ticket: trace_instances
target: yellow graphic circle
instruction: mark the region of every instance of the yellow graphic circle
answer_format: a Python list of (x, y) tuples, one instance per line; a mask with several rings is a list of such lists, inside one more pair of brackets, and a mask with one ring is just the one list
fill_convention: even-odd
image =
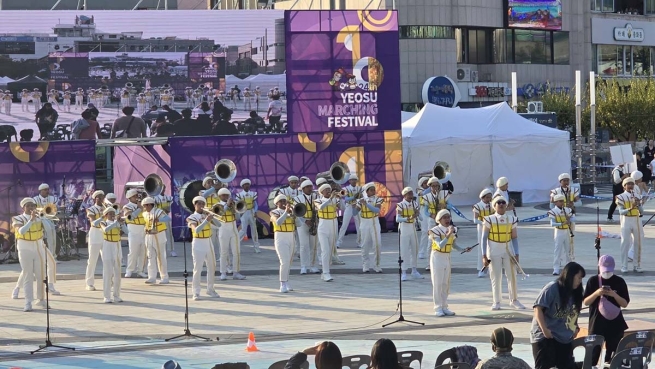
[[(373, 18), (370, 11), (363, 10), (359, 10), (357, 13), (359, 20), (366, 29), (370, 31), (388, 31), (393, 29), (392, 24), (388, 22), (392, 19), (393, 11), (386, 11), (386, 13), (382, 19), (377, 19)], [(378, 10), (377, 12), (384, 12)]]
[(389, 212), (391, 208), (392, 194), (384, 184), (378, 182), (374, 182), (375, 186), (376, 195), (383, 200), (380, 211), (380, 217), (386, 216)]
[(10, 143), (10, 150), (16, 159), (22, 162), (34, 162), (39, 160), (44, 157), (48, 150), (49, 146), (49, 142), (45, 141), (41, 141), (38, 145), (34, 151), (27, 151), (22, 148), (20, 142), (14, 142)]
[(320, 141), (316, 142), (312, 141), (309, 137), (307, 133), (299, 133), (298, 138), (299, 142), (303, 148), (310, 152), (318, 152), (327, 149), (330, 145), (333, 139), (333, 132), (324, 133)]

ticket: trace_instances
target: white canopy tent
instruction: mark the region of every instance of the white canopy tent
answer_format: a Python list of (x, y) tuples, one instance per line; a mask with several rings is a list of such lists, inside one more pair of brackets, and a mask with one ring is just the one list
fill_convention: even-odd
[(455, 109), (426, 104), (422, 110), (402, 124), (405, 185), (417, 186), (418, 174), (431, 169), (436, 161), (446, 161), (450, 166), (455, 190), (450, 201), (456, 205), (466, 205), (478, 202), (478, 195), (483, 188), (493, 188), (496, 179), (502, 176), (509, 178), (509, 191), (523, 191), (522, 198), (524, 203), (548, 201), (550, 190), (558, 185), (557, 178), (559, 174), (571, 171), (571, 157), (568, 132), (550, 128), (528, 120), (515, 113), (506, 103), (501, 103), (491, 106), (472, 109)]

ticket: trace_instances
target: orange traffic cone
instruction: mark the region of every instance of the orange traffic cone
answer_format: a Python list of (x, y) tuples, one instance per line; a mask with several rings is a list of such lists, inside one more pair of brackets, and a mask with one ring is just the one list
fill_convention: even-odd
[(250, 332), (248, 338), (248, 340), (246, 350), (248, 352), (254, 352), (259, 351), (259, 350), (256, 345), (254, 333), (252, 332)]
[(249, 239), (247, 234), (245, 235), (244, 236), (243, 240), (246, 241), (250, 240)]
[(599, 226), (598, 228), (598, 232), (599, 238), (605, 238), (602, 232), (602, 227)]

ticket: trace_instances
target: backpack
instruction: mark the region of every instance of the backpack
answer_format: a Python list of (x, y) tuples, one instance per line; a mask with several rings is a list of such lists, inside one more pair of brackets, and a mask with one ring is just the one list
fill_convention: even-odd
[(86, 129), (86, 128), (90, 127), (90, 125), (85, 118), (80, 118), (72, 123), (71, 126), (72, 131), (74, 140), (75, 139), (77, 139), (82, 130)]

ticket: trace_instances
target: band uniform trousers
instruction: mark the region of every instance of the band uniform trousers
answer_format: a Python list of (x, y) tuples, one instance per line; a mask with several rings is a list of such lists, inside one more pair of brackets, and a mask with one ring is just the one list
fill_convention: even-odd
[(293, 258), (295, 243), (294, 237), (294, 232), (283, 232), (279, 231), (275, 232), (274, 241), (274, 245), (279, 259), (280, 265), (279, 274), (280, 282), (287, 282), (289, 277), (291, 265)]
[(211, 238), (193, 238), (192, 243), (193, 271), (192, 287), (193, 287), (193, 295), (199, 295), (201, 290), (201, 284), (203, 265), (206, 264), (207, 268), (207, 292), (214, 290), (215, 273), (216, 269), (216, 258), (211, 240)]
[(369, 265), (370, 258), (370, 252), (373, 251), (374, 253), (375, 266), (380, 267), (381, 250), (380, 239), (381, 239), (379, 219), (376, 215), (372, 218), (361, 218), (360, 227), (362, 246), (361, 254), (363, 265), (366, 269)]
[(174, 251), (174, 240), (172, 230), (172, 221), (168, 220), (164, 222), (166, 225), (166, 230), (164, 231), (166, 236), (166, 250), (173, 251)]
[(42, 218), (42, 221), (44, 233), (44, 237), (47, 241), (48, 248), (53, 255), (57, 254), (56, 246), (57, 242), (56, 237), (56, 227), (54, 223), (50, 220), (46, 218)]
[(126, 273), (131, 273), (135, 272), (138, 273), (145, 272), (147, 263), (145, 240), (145, 227), (142, 225), (128, 224), (128, 239), (129, 251), (127, 259), (128, 261), (126, 269)]
[[(484, 268), (483, 261), (483, 248), (479, 245), (479, 252), (477, 252), (478, 256), (477, 266), (477, 270), (480, 271)], [(482, 245), (482, 238), (484, 227), (485, 226), (481, 224), (477, 224), (477, 236), (478, 236), (477, 240), (479, 244), (480, 245)]]
[(114, 299), (120, 298), (121, 280), (121, 242), (112, 242), (104, 240), (101, 252), (102, 258), (103, 270), (102, 274), (103, 278), (103, 294), (105, 299), (111, 299), (112, 295), (112, 285), (113, 287), (113, 295)]
[(88, 258), (86, 272), (86, 286), (94, 286), (95, 278), (94, 276), (98, 258), (104, 245), (103, 232), (101, 228), (90, 227), (88, 235), (89, 235), (88, 250), (89, 257)]
[(561, 270), (562, 267), (567, 264), (571, 261), (570, 254), (570, 233), (568, 229), (561, 229), (555, 228), (554, 237), (554, 245), (555, 243), (554, 253), (553, 270)]
[[(622, 268), (628, 268), (628, 254), (631, 244), (633, 238), (636, 248), (640, 239), (643, 248), (643, 238), (641, 234), (639, 224), (640, 218), (637, 216), (622, 216), (620, 217), (621, 223), (621, 255), (620, 259)], [(639, 259), (636, 251), (634, 260), (635, 266), (639, 266)]]
[(351, 220), (354, 219), (356, 229), (357, 237), (357, 245), (362, 247), (362, 239), (360, 230), (361, 226), (361, 218), (359, 214), (354, 214), (354, 210), (352, 205), (346, 204), (343, 214), (342, 226), (341, 226), (336, 244), (340, 248)]
[(44, 263), (43, 259), (44, 255), (41, 249), (43, 246), (41, 240), (34, 241), (30, 241), (19, 239), (17, 241), (17, 245), (19, 260), (24, 276), (24, 281), (23, 285), (25, 292), (25, 303), (31, 303), (34, 299), (34, 283), (36, 279), (37, 299), (42, 300), (44, 299), (44, 285), (42, 281), (44, 274)]
[[(56, 260), (47, 247), (41, 243), (41, 247), (44, 249), (48, 264), (46, 269), (45, 264), (43, 266), (44, 272), (47, 270), (48, 283), (52, 284), (56, 283)], [(15, 287), (22, 288), (25, 283), (26, 277), (25, 270), (23, 269), (20, 274), (17, 283)], [(43, 277), (39, 278), (41, 279), (37, 279), (38, 283), (43, 283)], [(46, 259), (41, 259), (41, 263), (45, 263), (45, 260)], [(28, 242), (37, 242), (37, 241), (25, 241)], [(45, 253), (41, 252), (42, 256)], [(43, 241), (38, 241), (39, 243)]]
[(326, 274), (330, 274), (330, 267), (332, 256), (336, 249), (336, 240), (338, 223), (336, 218), (334, 219), (318, 219), (319, 223), (317, 229), (317, 236), (321, 251), (321, 255), (322, 273)]
[(433, 287), (433, 299), (435, 312), (440, 309), (443, 309), (448, 307), (447, 299), (449, 294), (451, 275), (451, 252), (441, 252), (434, 250), (432, 250), (430, 258), (430, 267), (431, 279)]
[(405, 271), (408, 267), (417, 268), (418, 245), (418, 237), (416, 232), (415, 223), (400, 222), (399, 225), (400, 235), (401, 257), (403, 261), (401, 269)]
[(260, 246), (258, 238), (257, 227), (257, 223), (255, 219), (254, 213), (254, 209), (251, 209), (244, 212), (241, 216), (241, 229), (239, 232), (239, 239), (242, 240), (247, 234), (247, 228), (249, 227), (254, 246), (258, 247)]
[(426, 255), (430, 255), (432, 249), (431, 246), (431, 242), (428, 236), (428, 231), (433, 228), (436, 227), (437, 223), (433, 217), (430, 217), (422, 223), (422, 236), (421, 240), (422, 244), (421, 243), (419, 251)]
[(155, 234), (150, 234), (146, 233), (145, 242), (147, 250), (148, 262), (148, 280), (152, 281), (156, 280), (158, 270), (159, 272), (161, 280), (168, 280), (166, 249), (166, 243), (167, 239), (165, 230)]
[(303, 223), (303, 225), (297, 228), (298, 237), (301, 268), (312, 268), (316, 267), (317, 253), (317, 242), (318, 244), (317, 236), (310, 235), (309, 230), (309, 226)]
[(504, 268), (507, 280), (509, 297), (510, 301), (518, 300), (516, 285), (516, 269), (513, 263), (511, 262), (509, 252), (511, 246), (504, 243), (499, 243), (489, 240), (487, 252), (487, 256), (490, 261), (489, 270), (492, 288), (494, 304), (501, 302), (502, 284), (502, 273)]
[(231, 250), (233, 261), (232, 259), (233, 270), (234, 274), (240, 272), (240, 243), (237, 230), (236, 221), (229, 222), (223, 223), (219, 229), (220, 255), (220, 270), (221, 274), (225, 274), (227, 271), (228, 262)]

